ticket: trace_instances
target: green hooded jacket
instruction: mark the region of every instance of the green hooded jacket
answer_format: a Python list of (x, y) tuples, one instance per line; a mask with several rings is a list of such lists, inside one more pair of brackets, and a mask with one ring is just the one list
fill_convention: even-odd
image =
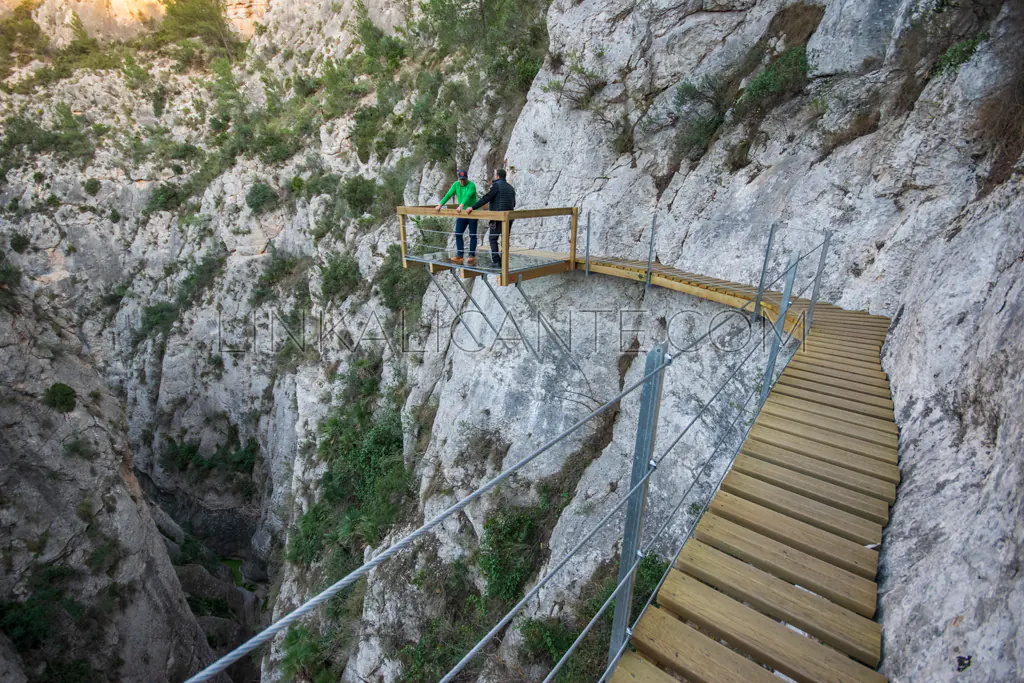
[(469, 180), (464, 187), (457, 180), (444, 196), (439, 203), (443, 206), (453, 194), (456, 196), (459, 206), (471, 206), (477, 201), (477, 192), (475, 184)]

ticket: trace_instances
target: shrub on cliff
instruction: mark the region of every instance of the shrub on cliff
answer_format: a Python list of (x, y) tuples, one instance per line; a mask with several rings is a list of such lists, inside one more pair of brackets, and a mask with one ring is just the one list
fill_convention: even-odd
[(42, 401), (45, 406), (62, 413), (67, 413), (74, 410), (76, 406), (76, 392), (73, 388), (66, 384), (60, 383), (55, 383), (46, 389), (42, 398)]

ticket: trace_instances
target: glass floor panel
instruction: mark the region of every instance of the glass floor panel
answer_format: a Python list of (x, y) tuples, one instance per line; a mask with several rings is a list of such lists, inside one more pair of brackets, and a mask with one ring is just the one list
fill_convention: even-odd
[[(490, 252), (478, 252), (476, 264), (472, 266), (465, 264), (459, 264), (451, 261), (454, 252), (437, 251), (416, 255), (407, 255), (406, 260), (462, 268), (476, 272), (492, 274), (497, 274), (501, 272), (501, 265), (492, 265)], [(559, 259), (549, 258), (533, 254), (526, 254), (511, 252), (509, 259), (509, 273), (518, 273), (553, 264), (563, 262)]]

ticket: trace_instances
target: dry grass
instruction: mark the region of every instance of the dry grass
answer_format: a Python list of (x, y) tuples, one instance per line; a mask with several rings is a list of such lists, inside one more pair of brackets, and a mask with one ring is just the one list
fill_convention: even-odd
[(877, 109), (860, 111), (846, 128), (829, 134), (824, 140), (818, 158), (819, 162), (831, 155), (833, 151), (859, 138), (874, 132), (879, 128), (880, 113)]

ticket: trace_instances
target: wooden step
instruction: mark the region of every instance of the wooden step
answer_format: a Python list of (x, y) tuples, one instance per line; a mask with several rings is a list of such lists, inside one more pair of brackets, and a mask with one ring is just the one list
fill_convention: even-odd
[(887, 524), (889, 515), (888, 504), (883, 500), (840, 486), (746, 455), (741, 454), (736, 459), (733, 466), (734, 471), (847, 512), (866, 520), (874, 522), (883, 526)]
[(878, 373), (879, 376), (869, 377), (864, 375), (851, 373), (848, 369), (839, 367), (835, 364), (817, 364), (797, 353), (787, 365), (787, 369), (798, 370), (805, 373), (810, 373), (840, 380), (844, 382), (862, 385), (868, 388), (851, 387), (857, 390), (867, 393), (871, 393), (885, 397), (890, 397), (889, 383), (883, 373)]
[(877, 597), (877, 587), (875, 583), (856, 574), (847, 571), (711, 513), (705, 513), (695, 531), (695, 538), (777, 577), (796, 585), (804, 587), (840, 605), (869, 618), (873, 616)]
[[(773, 391), (769, 396), (765, 405), (771, 405), (791, 410), (789, 417), (802, 421), (801, 413), (823, 418), (819, 426), (831, 429), (834, 423), (843, 423), (856, 426), (865, 430), (870, 430), (882, 435), (885, 441), (877, 442), (898, 447), (898, 430), (892, 419), (882, 419), (865, 415), (851, 410), (833, 406), (833, 404), (816, 401), (812, 401)], [(865, 431), (862, 436), (866, 440), (872, 440)]]
[(771, 397), (782, 396), (791, 397), (808, 403), (829, 407), (853, 414), (858, 414), (893, 424), (895, 429), (894, 414), (892, 408), (874, 405), (818, 392), (814, 390), (801, 388), (789, 382), (778, 382), (774, 387), (770, 395)]
[(831, 564), (868, 579), (874, 579), (877, 571), (878, 553), (857, 543), (820, 529), (725, 491), (719, 491), (711, 501), (710, 509), (719, 516)]
[(784, 515), (863, 546), (880, 544), (882, 540), (882, 528), (880, 524), (820, 502), (739, 472), (734, 469), (726, 477), (721, 486), (722, 490)]
[(627, 650), (620, 659), (610, 679), (611, 683), (679, 683), (676, 679), (661, 670), (635, 653)]
[(813, 365), (833, 370), (840, 370), (849, 374), (888, 381), (886, 373), (879, 368), (866, 366), (855, 361), (841, 360), (818, 355), (811, 352), (798, 353), (794, 356), (794, 360), (798, 360), (807, 365)]
[(714, 635), (727, 641), (734, 647), (769, 665), (800, 683), (886, 683), (885, 677), (840, 653), (791, 630), (787, 627), (730, 598), (724, 594), (677, 570), (670, 570), (669, 575), (659, 594), (658, 601), (672, 611), (688, 619)]
[(778, 679), (765, 669), (687, 625), (665, 610), (653, 607), (647, 611), (634, 631), (631, 641), (640, 651), (662, 666), (683, 676), (689, 681), (696, 683), (779, 683)]
[(686, 543), (675, 563), (676, 568), (719, 590), (738, 601), (747, 603), (764, 614), (793, 625), (873, 668), (880, 661), (881, 629), (879, 624), (810, 592), (801, 589), (696, 540), (692, 539)]
[(796, 355), (812, 354), (821, 357), (834, 359), (843, 362), (853, 362), (867, 365), (877, 370), (884, 370), (881, 365), (881, 359), (877, 354), (871, 355), (868, 353), (861, 354), (822, 346), (809, 341), (802, 345)]
[(850, 348), (854, 350), (871, 352), (880, 355), (882, 343), (858, 340), (851, 340), (841, 335), (821, 329), (816, 325), (812, 323), (808, 336), (808, 340), (830, 346)]
[(748, 439), (742, 446), (742, 453), (764, 461), (870, 496), (877, 498), (891, 504), (895, 501), (895, 484), (867, 475), (798, 454), (769, 444)]
[[(859, 429), (846, 423), (839, 422), (837, 428), (835, 421), (829, 421), (826, 426), (814, 426), (801, 416), (792, 416), (795, 411), (776, 408), (762, 412), (758, 419), (758, 423), (769, 428), (820, 443), (824, 445), (891, 464), (898, 463), (897, 445), (893, 443), (883, 445), (876, 442), (883, 438), (871, 436), (872, 441), (867, 440), (864, 436), (865, 429)], [(826, 423), (824, 418), (816, 424)]]
[(805, 438), (768, 428), (762, 424), (760, 416), (748, 435), (748, 441), (754, 440), (833, 465), (851, 470), (858, 473), (868, 475), (895, 485), (900, 482), (900, 471), (898, 466), (836, 448)]
[(837, 389), (842, 389), (846, 392), (860, 394), (891, 404), (891, 396), (889, 388), (846, 379), (838, 373), (830, 374), (826, 372), (822, 372), (823, 368), (810, 367), (791, 361), (784, 371), (782, 376), (822, 385)]
[(775, 386), (786, 385), (808, 391), (849, 401), (858, 402), (886, 410), (891, 414), (893, 410), (893, 401), (888, 398), (854, 391), (828, 383), (828, 378), (814, 377), (808, 380), (796, 373), (788, 373), (784, 371)]

